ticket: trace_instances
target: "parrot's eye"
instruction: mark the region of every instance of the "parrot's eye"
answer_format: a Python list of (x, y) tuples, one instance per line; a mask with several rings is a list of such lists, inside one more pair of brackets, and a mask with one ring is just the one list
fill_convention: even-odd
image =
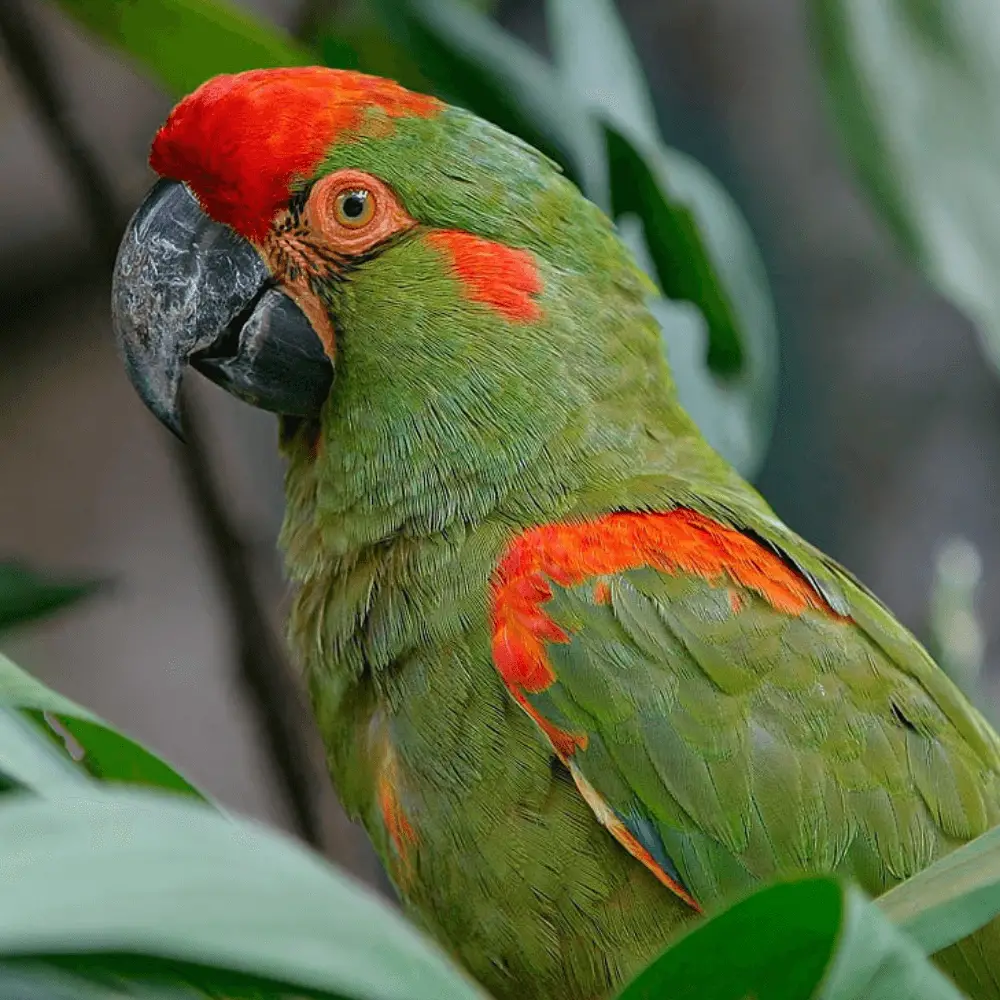
[(371, 191), (363, 188), (344, 190), (336, 197), (334, 209), (337, 220), (340, 224), (352, 229), (359, 229), (370, 224), (376, 213), (376, 200)]
[(323, 177), (312, 186), (304, 207), (303, 219), (315, 236), (322, 238), (328, 248), (347, 256), (364, 254), (393, 235), (411, 228), (416, 224), (403, 207), (394, 191), (380, 179), (364, 171), (348, 168)]

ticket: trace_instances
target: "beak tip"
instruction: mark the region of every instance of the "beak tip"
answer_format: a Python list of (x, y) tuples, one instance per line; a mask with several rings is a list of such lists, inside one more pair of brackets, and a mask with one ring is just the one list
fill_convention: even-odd
[(175, 407), (171, 410), (158, 409), (153, 411), (159, 421), (173, 436), (178, 441), (182, 444), (186, 443), (181, 415), (178, 409)]

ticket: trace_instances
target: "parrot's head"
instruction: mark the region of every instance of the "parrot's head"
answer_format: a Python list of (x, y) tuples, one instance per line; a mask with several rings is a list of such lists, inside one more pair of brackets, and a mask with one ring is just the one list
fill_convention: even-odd
[[(670, 389), (656, 325), (644, 307), (650, 286), (604, 216), (539, 152), (474, 115), (380, 78), (314, 67), (255, 71), (213, 78), (179, 103), (155, 137), (149, 162), (161, 177), (127, 227), (116, 265), (113, 296), (115, 330), (133, 383), (157, 417), (179, 433), (178, 392), (182, 372), (189, 364), (242, 399), (290, 418), (287, 427), (312, 426), (313, 450), (338, 456), (341, 468), (407, 468), (410, 483), (436, 478), (470, 486), (480, 480), (515, 477), (540, 451), (573, 441), (583, 450), (614, 433), (616, 406), (637, 414), (645, 397), (669, 401)], [(635, 435), (634, 416), (620, 432)]]

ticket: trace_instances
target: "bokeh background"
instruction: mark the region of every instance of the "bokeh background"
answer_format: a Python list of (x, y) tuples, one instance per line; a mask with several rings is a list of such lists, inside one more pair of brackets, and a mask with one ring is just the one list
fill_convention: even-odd
[[(65, 106), (60, 110), (91, 151), (117, 205), (129, 212), (153, 180), (145, 161), (150, 139), (174, 101), (164, 88), (43, 0), (10, 0), (0, 62), (0, 558), (16, 558), (53, 574), (107, 579), (96, 595), (52, 618), (0, 636), (0, 649), (45, 681), (151, 745), (224, 803), (282, 826), (296, 827), (252, 693), (241, 678), (238, 633), (221, 567), (187, 484), (178, 446), (143, 408), (125, 378), (110, 335), (107, 242), (84, 210), (57, 136), (10, 55), (11, 32), (27, 25), (51, 70)], [(948, 539), (964, 537), (977, 549), (983, 570), (974, 608), (980, 627), (985, 700), (995, 700), (992, 681), (1000, 646), (1000, 525), (995, 514), (1000, 472), (1000, 386), (969, 323), (906, 262), (845, 163), (820, 78), (815, 48), (800, 0), (618, 0), (652, 86), (662, 132), (671, 144), (696, 156), (721, 179), (746, 215), (764, 257), (777, 310), (781, 359), (777, 423), (757, 484), (787, 523), (851, 568), (917, 633), (928, 640), (936, 563)], [(275, 546), (283, 495), (272, 420), (203, 383), (194, 388), (210, 464), (267, 621), (277, 630), (286, 594)], [(325, 849), (368, 879), (378, 879), (364, 844), (339, 814), (314, 765), (311, 784)], [(501, 24), (545, 53), (548, 40), (537, 0), (500, 0), (493, 13)], [(293, 33), (302, 32), (318, 7), (298, 0), (245, 0), (243, 6)]]

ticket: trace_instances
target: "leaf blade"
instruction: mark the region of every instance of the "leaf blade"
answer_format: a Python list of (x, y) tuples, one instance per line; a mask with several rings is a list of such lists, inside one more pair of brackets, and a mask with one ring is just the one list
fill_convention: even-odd
[(95, 786), (85, 798), (67, 796), (55, 802), (24, 796), (9, 799), (0, 813), (0, 840), (5, 846), (4, 892), (0, 896), (0, 956), (87, 956), (92, 968), (116, 969), (116, 955), (147, 956), (166, 964), (178, 962), (190, 978), (193, 967), (232, 972), (311, 992), (369, 1000), (474, 1000), (481, 996), (447, 960), (389, 907), (293, 840), (249, 821), (235, 821), (190, 800), (131, 791), (106, 791)]
[(8, 707), (0, 706), (0, 773), (17, 787), (58, 793), (69, 786), (86, 781), (83, 774), (43, 736), (34, 725), (20, 713)]
[(973, 933), (1000, 914), (1000, 826), (955, 850), (883, 895), (877, 901), (879, 907), (893, 920), (902, 926), (929, 954), (933, 954)]
[(73, 581), (53, 580), (42, 576), (17, 561), (0, 561), (0, 631), (44, 617), (91, 595), (101, 586), (101, 581)]
[(15, 710), (29, 721), (55, 745), (61, 746), (63, 757), (88, 776), (104, 781), (145, 785), (203, 799), (207, 797), (173, 767), (139, 743), (114, 728), (89, 711), (47, 687), (0, 654), (0, 705)]
[[(694, 305), (706, 322), (699, 372), (687, 360), (694, 345), (670, 343), (675, 331), (661, 322), (667, 340), (681, 364), (675, 372), (682, 403), (702, 415), (694, 418), (713, 446), (745, 476), (752, 476), (760, 466), (770, 440), (775, 415), (778, 385), (778, 331), (765, 268), (746, 222), (721, 186), (700, 165), (676, 151), (660, 145), (643, 153), (620, 131), (607, 127), (616, 215), (634, 216), (643, 223), (643, 237), (628, 239), (633, 251), (670, 300)], [(623, 235), (629, 235), (629, 227), (620, 221)], [(681, 384), (686, 372), (691, 384)]]
[(181, 95), (190, 92), (207, 79), (220, 73), (234, 73), (249, 69), (290, 65), (308, 65), (315, 58), (278, 28), (256, 19), (225, 0), (143, 0), (137, 3), (118, 0), (55, 0), (63, 11), (106, 42), (122, 50), (155, 74), (172, 94)]
[(667, 951), (627, 987), (617, 1000), (654, 1000), (668, 995), (673, 1000), (824, 1000), (892, 1000), (904, 996), (919, 1000), (961, 1000), (961, 994), (933, 967), (910, 939), (895, 927), (857, 889), (847, 889), (832, 878), (814, 878), (770, 885), (696, 927)]
[(614, 123), (627, 133), (653, 144), (661, 141), (655, 110), (642, 67), (621, 18), (612, 0), (546, 0), (546, 11), (555, 65), (572, 90), (598, 115)]
[(906, 254), (919, 265), (931, 283), (975, 323), (988, 356), (1000, 367), (1000, 294), (994, 280), (1000, 261), (1000, 125), (995, 111), (1000, 98), (1000, 69), (995, 54), (1000, 35), (1000, 7), (974, 0), (811, 0), (810, 13), (829, 104), (833, 110), (843, 146), (859, 180)]

